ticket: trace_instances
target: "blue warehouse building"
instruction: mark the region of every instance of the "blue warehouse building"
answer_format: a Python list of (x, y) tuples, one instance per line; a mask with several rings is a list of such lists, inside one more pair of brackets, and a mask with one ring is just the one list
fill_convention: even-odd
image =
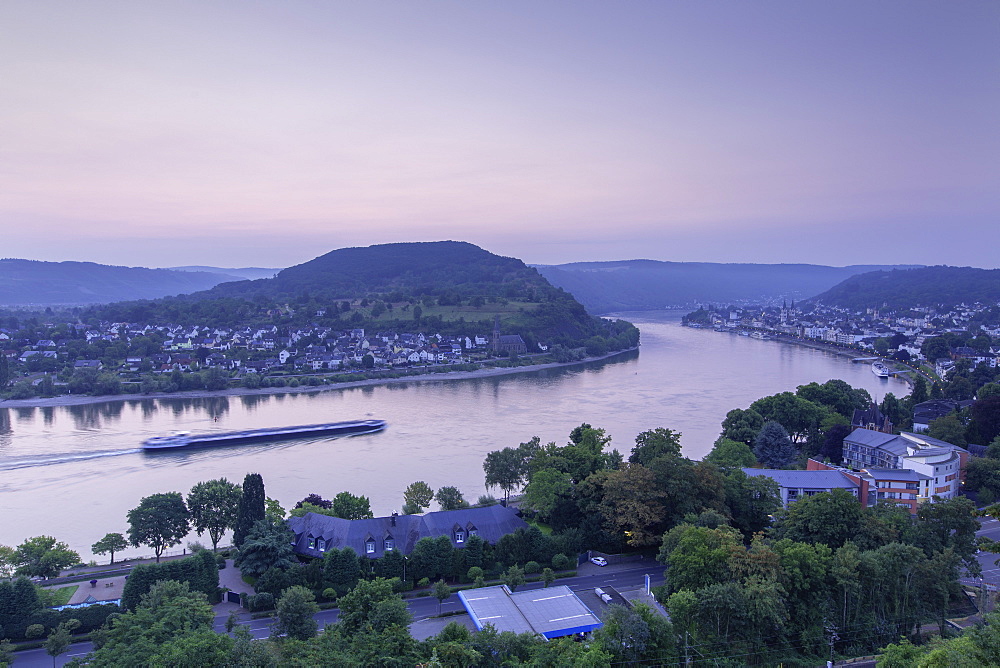
[(535, 633), (547, 639), (590, 632), (604, 625), (599, 619), (567, 585), (512, 593), (506, 585), (466, 590), (457, 593), (478, 631), (490, 623), (498, 632)]

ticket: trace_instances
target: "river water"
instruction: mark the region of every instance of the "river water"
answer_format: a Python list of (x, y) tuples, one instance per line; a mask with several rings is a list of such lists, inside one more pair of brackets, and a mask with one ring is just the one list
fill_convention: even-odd
[[(412, 481), (423, 480), (435, 488), (454, 484), (473, 502), (484, 490), (482, 463), (485, 453), (539, 436), (543, 442), (565, 443), (572, 428), (584, 422), (606, 429), (614, 446), (627, 455), (638, 432), (661, 426), (681, 432), (684, 455), (698, 460), (711, 449), (727, 410), (747, 407), (756, 398), (837, 377), (880, 398), (890, 391), (901, 397), (909, 391), (902, 381), (875, 378), (867, 364), (855, 364), (845, 357), (804, 347), (681, 327), (679, 312), (621, 313), (641, 328), (642, 349), (600, 363), (493, 378), (418, 382), (313, 393), (202, 399), (154, 399), (47, 408), (0, 408), (0, 544), (12, 546), (33, 535), (51, 535), (70, 544), (87, 561), (91, 544), (109, 532), (127, 532), (126, 512), (148, 494), (171, 491), (186, 493), (196, 482), (222, 477), (240, 483), (247, 472), (261, 472), (268, 495), (288, 507), (313, 491), (328, 499), (344, 490), (368, 496), (376, 516), (401, 508), (403, 491)], [(347, 438), (323, 438), (182, 452), (144, 454), (138, 447), (145, 438), (177, 431), (230, 430), (357, 419), (371, 416), (389, 421), (385, 432)], [(145, 547), (122, 555), (150, 554)]]

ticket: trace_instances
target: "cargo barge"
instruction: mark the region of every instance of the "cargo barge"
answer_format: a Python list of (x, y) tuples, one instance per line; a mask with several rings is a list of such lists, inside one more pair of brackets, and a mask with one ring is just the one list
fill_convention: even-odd
[(186, 432), (178, 432), (168, 436), (153, 437), (143, 442), (143, 449), (149, 451), (194, 447), (202, 447), (292, 439), (318, 435), (357, 435), (378, 432), (386, 427), (385, 420), (361, 420), (320, 424), (258, 429), (230, 432), (212, 432), (197, 434)]

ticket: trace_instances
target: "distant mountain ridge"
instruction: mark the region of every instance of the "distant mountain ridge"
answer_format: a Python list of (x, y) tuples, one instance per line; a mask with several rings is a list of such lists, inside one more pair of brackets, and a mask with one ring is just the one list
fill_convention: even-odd
[(963, 304), (1000, 302), (1000, 269), (989, 270), (969, 267), (933, 266), (906, 270), (874, 271), (853, 276), (807, 301), (860, 310), (871, 307), (900, 309), (916, 307), (943, 307), (948, 308)]
[(0, 305), (21, 306), (35, 306), (101, 304), (127, 300), (150, 299), (205, 290), (223, 282), (240, 279), (229, 275), (205, 272), (193, 272), (105, 265), (89, 262), (51, 262), (9, 258), (0, 260)]
[(537, 270), (553, 284), (570, 292), (593, 313), (601, 313), (628, 310), (645, 310), (712, 302), (766, 301), (785, 298), (803, 300), (828, 290), (853, 275), (872, 271), (913, 267), (917, 265), (856, 265), (843, 267), (803, 264), (737, 264), (678, 262), (650, 260), (628, 260), (608, 262), (583, 262), (558, 265), (534, 265)]
[(270, 278), (274, 276), (282, 270), (282, 268), (249, 267), (237, 268), (228, 268), (209, 266), (180, 266), (176, 267), (166, 267), (166, 269), (174, 271), (193, 272), (201, 272), (224, 275), (227, 276), (229, 281), (238, 280), (254, 280), (262, 278)]

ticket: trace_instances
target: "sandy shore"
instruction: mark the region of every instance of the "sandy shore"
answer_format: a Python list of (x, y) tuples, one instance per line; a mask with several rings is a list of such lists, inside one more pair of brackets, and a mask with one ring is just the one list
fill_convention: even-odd
[(605, 360), (637, 350), (633, 348), (596, 357), (590, 357), (576, 362), (560, 363), (550, 363), (516, 367), (492, 368), (481, 368), (474, 371), (455, 371), (414, 375), (399, 378), (371, 379), (316, 386), (309, 386), (253, 389), (245, 388), (233, 388), (215, 391), (200, 390), (170, 393), (154, 392), (147, 394), (94, 395), (64, 395), (48, 398), (37, 398), (18, 400), (0, 400), (0, 408), (74, 406), (119, 401), (130, 401), (156, 399), (181, 399), (309, 393), (332, 391), (368, 386), (420, 382), (442, 382), (519, 374), (553, 368), (572, 367)]

